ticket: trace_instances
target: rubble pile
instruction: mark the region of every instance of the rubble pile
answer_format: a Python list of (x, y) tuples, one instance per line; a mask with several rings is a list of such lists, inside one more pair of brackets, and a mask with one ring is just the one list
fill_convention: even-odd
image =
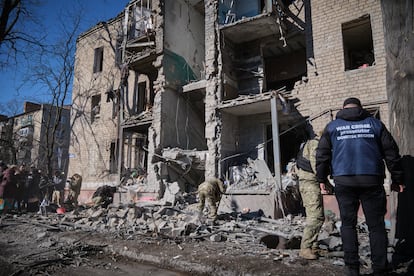
[(227, 189), (228, 192), (241, 190), (260, 191), (267, 191), (269, 192), (273, 190), (275, 186), (275, 181), (273, 176), (267, 166), (264, 160), (257, 159), (255, 160), (248, 158), (247, 163), (239, 166), (234, 166), (230, 167), (229, 174), (229, 181), (231, 184)]
[[(298, 249), (306, 217), (289, 215), (285, 218), (276, 220), (264, 217), (259, 213), (228, 213), (219, 215), (219, 220), (214, 223), (206, 219), (204, 215), (200, 216), (196, 210), (196, 205), (192, 204), (187, 206), (179, 204), (175, 206), (163, 206), (159, 205), (141, 206), (134, 204), (112, 204), (105, 208), (91, 208), (80, 210), (78, 214), (70, 213), (53, 217), (59, 225), (104, 233), (114, 233), (128, 239), (133, 239), (137, 235), (145, 235), (160, 236), (172, 239), (209, 239), (216, 242), (223, 241), (241, 243), (260, 243), (265, 236), (275, 236), (275, 244), (261, 242), (269, 248), (292, 249)], [(329, 217), (320, 236), (321, 248), (330, 251), (341, 251), (341, 239), (333, 217)]]
[[(60, 225), (65, 226), (104, 233), (115, 233), (120, 237), (129, 240), (141, 235), (157, 236), (173, 240), (189, 241), (194, 240), (209, 240), (213, 242), (220, 242), (233, 243), (238, 245), (242, 244), (259, 252), (265, 248), (282, 250), (274, 258), (279, 259), (293, 256), (291, 249), (299, 249), (305, 221), (305, 217), (300, 215), (296, 216), (289, 215), (281, 219), (272, 219), (261, 216), (257, 213), (234, 213), (220, 214), (217, 222), (213, 223), (197, 213), (195, 204), (187, 205), (178, 203), (174, 206), (164, 206), (160, 205), (140, 206), (133, 204), (110, 204), (107, 209), (101, 208), (91, 208), (80, 211), (79, 214), (68, 213), (57, 217)], [(344, 266), (343, 258), (342, 243), (339, 230), (341, 225), (333, 213), (328, 213), (319, 237), (320, 250), (327, 257), (332, 259), (334, 265)], [(361, 261), (369, 270), (370, 264), (370, 252), (367, 226), (364, 221), (360, 221), (358, 227), (360, 235), (359, 239), (361, 246)]]
[[(76, 212), (69, 212), (65, 214), (50, 213), (46, 216), (33, 215), (9, 216), (3, 221), (3, 226), (19, 223), (46, 228), (46, 230), (34, 232), (38, 241), (39, 252), (53, 250), (51, 254), (59, 257), (56, 262), (64, 267), (68, 262), (72, 265), (77, 261), (85, 263), (82, 258), (87, 255), (101, 252), (102, 247), (84, 248), (76, 242), (70, 241), (65, 245), (65, 249), (59, 245), (63, 240), (55, 240), (48, 236), (53, 232), (84, 232), (86, 236), (95, 233), (115, 238), (129, 242), (135, 241), (139, 243), (147, 242), (152, 244), (165, 243), (169, 246), (177, 247), (181, 250), (185, 248), (192, 248), (199, 254), (198, 247), (202, 248), (202, 252), (207, 252), (218, 251), (220, 256), (232, 257), (237, 251), (247, 257), (253, 256), (280, 262), (287, 265), (300, 259), (298, 255), (305, 217), (289, 215), (280, 219), (270, 219), (257, 212), (245, 212), (221, 213), (215, 223), (204, 218), (207, 216), (198, 214), (196, 204), (177, 201), (175, 205), (167, 206), (154, 202), (148, 202), (140, 204), (111, 204), (106, 208), (99, 207), (81, 208)], [(334, 266), (344, 267), (341, 237), (339, 233), (340, 223), (333, 213), (328, 213), (319, 237), (320, 254), (324, 260)], [(369, 255), (370, 251), (367, 227), (364, 221), (358, 223), (361, 261), (366, 271), (370, 269)], [(189, 260), (188, 252), (184, 252), (170, 257), (172, 262), (182, 258)], [(40, 266), (44, 265), (33, 260), (29, 265)], [(55, 258), (49, 257), (44, 259), (51, 260)], [(27, 263), (20, 266), (27, 268)], [(68, 249), (67, 244), (71, 245)]]

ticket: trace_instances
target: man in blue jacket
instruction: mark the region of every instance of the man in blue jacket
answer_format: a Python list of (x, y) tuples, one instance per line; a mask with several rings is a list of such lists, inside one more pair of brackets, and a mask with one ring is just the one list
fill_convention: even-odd
[(359, 275), (359, 265), (358, 242), (356, 226), (358, 209), (361, 203), (369, 230), (372, 267), (375, 275), (384, 275), (387, 270), (387, 250), (388, 242), (384, 219), (386, 211), (386, 196), (383, 184), (384, 184), (385, 173), (384, 160), (391, 175), (391, 190), (402, 191), (402, 175), (401, 160), (397, 144), (383, 123), (373, 117), (363, 108), (359, 99), (355, 98), (349, 98), (344, 101), (343, 109), (338, 112), (335, 120), (327, 125), (320, 139), (316, 155), (316, 174), (322, 191), (326, 190), (324, 185), (329, 174), (333, 177), (335, 185), (335, 194), (338, 202), (342, 224), (341, 233), (347, 275)]

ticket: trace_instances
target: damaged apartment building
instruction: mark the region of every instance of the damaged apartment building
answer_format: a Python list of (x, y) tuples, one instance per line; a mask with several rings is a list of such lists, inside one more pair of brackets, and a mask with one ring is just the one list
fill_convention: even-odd
[[(81, 199), (86, 199), (99, 185), (119, 185), (123, 176), (132, 171), (138, 183), (136, 191), (137, 198), (161, 199), (166, 190), (176, 186), (183, 192), (192, 192), (206, 177), (215, 176), (227, 179), (234, 192), (230, 195), (233, 207), (243, 207), (242, 197), (250, 196), (250, 204), (273, 204), (271, 190), (283, 188), (282, 177), (290, 160), (296, 156), (299, 146), (306, 138), (312, 126), (315, 133), (321, 130), (335, 115), (346, 97), (357, 96), (372, 113), (388, 124), (388, 112), (385, 39), (381, 1), (363, 0), (338, 1), (280, 0), (178, 0), (174, 1), (152, 0), (131, 0), (120, 14), (107, 22), (101, 22), (78, 37), (72, 103), (71, 123), (73, 127), (71, 140), (69, 174), (78, 173), (83, 176), (83, 192)], [(272, 207), (264, 208), (272, 216), (276, 215)]]

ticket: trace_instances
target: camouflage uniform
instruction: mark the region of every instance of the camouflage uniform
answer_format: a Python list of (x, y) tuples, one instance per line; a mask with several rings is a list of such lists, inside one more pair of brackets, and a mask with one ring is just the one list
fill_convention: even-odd
[(209, 218), (212, 218), (214, 221), (217, 217), (217, 202), (220, 202), (221, 196), (225, 191), (224, 186), (222, 181), (216, 178), (211, 178), (200, 184), (198, 188), (199, 202), (199, 208), (200, 214), (204, 209), (205, 205), (205, 201), (207, 200), (210, 210), (209, 214)]
[[(306, 212), (306, 225), (304, 229), (301, 245), (301, 249), (318, 249), (318, 234), (324, 222), (324, 215), (323, 200), (320, 187), (315, 174), (298, 168), (297, 173), (299, 180), (299, 187), (302, 199)], [(310, 165), (315, 173), (316, 169), (316, 150), (319, 141), (316, 139), (311, 139), (303, 146), (303, 156), (310, 161)]]
[(68, 198), (69, 201), (76, 209), (78, 205), (78, 197), (80, 193), (81, 189), (82, 181), (82, 176), (76, 173), (70, 178), (69, 189), (70, 187)]

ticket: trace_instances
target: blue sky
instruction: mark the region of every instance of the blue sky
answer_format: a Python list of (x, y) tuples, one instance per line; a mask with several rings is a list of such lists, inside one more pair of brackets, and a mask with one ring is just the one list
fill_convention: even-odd
[[(129, 0), (42, 0), (42, 5), (37, 7), (34, 11), (34, 16), (43, 22), (49, 41), (53, 41), (53, 37), (59, 32), (59, 27), (62, 21), (62, 15), (67, 10), (78, 11), (82, 11), (83, 15), (79, 32), (82, 33), (100, 22), (108, 20), (116, 16), (122, 11)], [(6, 107), (10, 107), (12, 104), (20, 106), (18, 113), (22, 112), (23, 102), (26, 100), (38, 102), (47, 102), (49, 98), (46, 91), (29, 83), (23, 85), (26, 74), (24, 66), (13, 68), (5, 68), (0, 70), (0, 114), (12, 115)]]

